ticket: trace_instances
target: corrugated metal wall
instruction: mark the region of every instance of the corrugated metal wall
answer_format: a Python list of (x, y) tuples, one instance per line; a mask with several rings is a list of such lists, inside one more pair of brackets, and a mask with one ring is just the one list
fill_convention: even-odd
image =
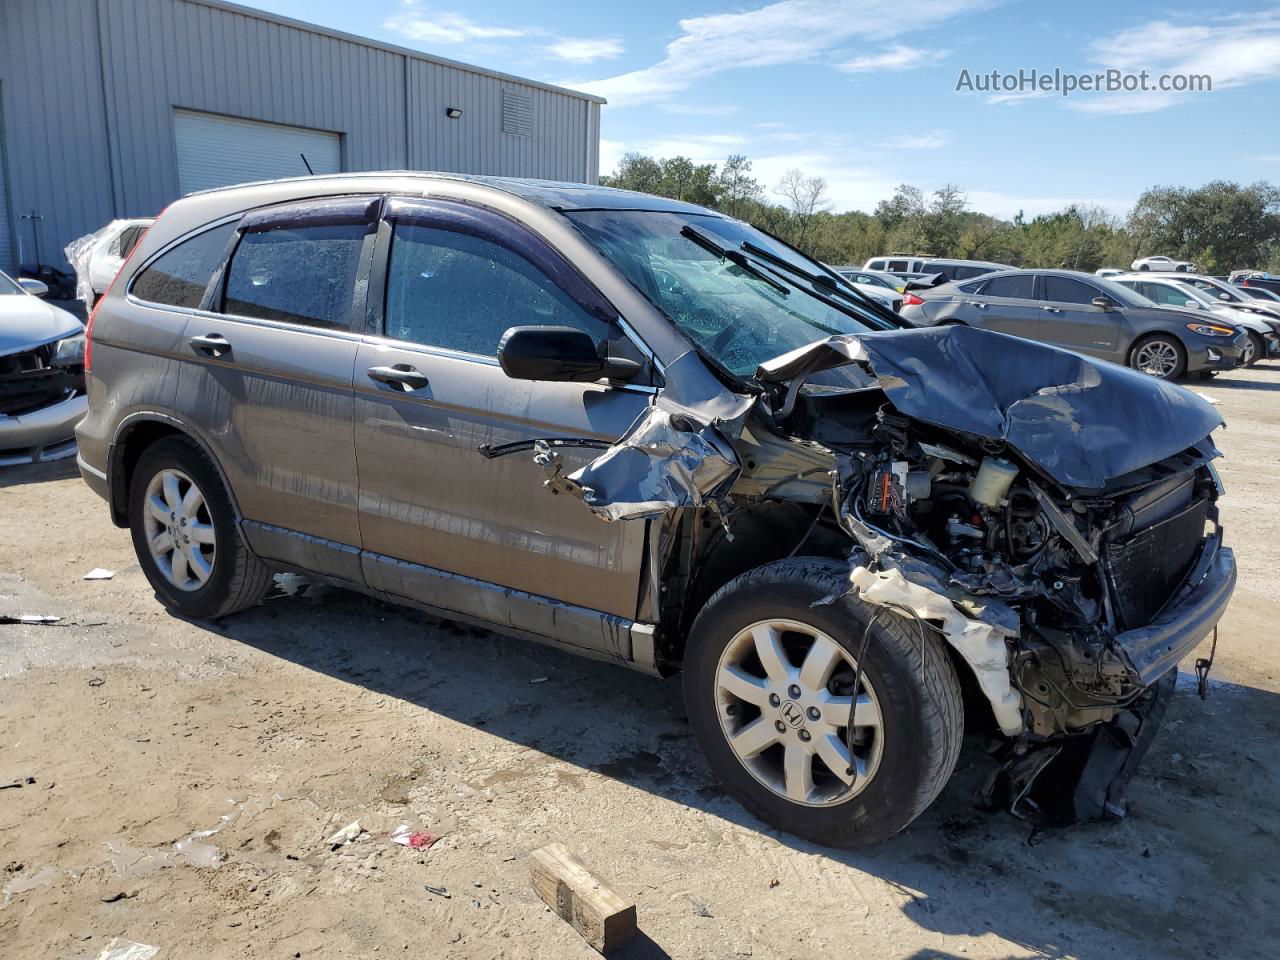
[[(10, 222), (14, 235), (23, 237), (25, 259), (31, 260), (31, 223), (17, 218), (33, 208), (46, 219), (38, 222), (45, 262), (61, 263), (60, 247), (116, 217), (153, 215), (179, 195), (173, 110), (187, 109), (342, 133), (344, 170), (423, 169), (594, 182), (598, 172), (599, 104), (590, 99), (435, 61), (406, 51), (319, 32), (250, 11), (201, 0), (3, 0), (0, 30), (0, 112), (6, 119)], [(503, 90), (527, 95), (531, 108), (531, 136), (502, 132)], [(461, 119), (446, 118), (446, 107), (462, 108)]]

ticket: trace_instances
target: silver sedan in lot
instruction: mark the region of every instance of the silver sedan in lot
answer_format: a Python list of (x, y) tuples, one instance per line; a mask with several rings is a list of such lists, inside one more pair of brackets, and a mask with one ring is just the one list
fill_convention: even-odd
[(75, 316), (40, 299), (48, 291), (44, 283), (33, 279), (14, 280), (0, 272), (0, 466), (57, 459), (73, 455), (76, 449), (74, 427), (87, 411), (83, 363), (85, 342), (83, 325)]
[(1122, 364), (1163, 379), (1173, 380), (1189, 373), (1208, 375), (1242, 364), (1249, 344), (1247, 333), (1237, 326), (1189, 309), (1182, 311), (1160, 306), (1120, 284), (1090, 274), (1060, 270), (1010, 270), (916, 292), (922, 300), (904, 305), (901, 316), (915, 326), (966, 325), (1007, 333)]

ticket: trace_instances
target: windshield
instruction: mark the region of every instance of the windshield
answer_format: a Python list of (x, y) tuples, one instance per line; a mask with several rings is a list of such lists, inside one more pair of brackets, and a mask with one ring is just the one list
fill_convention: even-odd
[(1232, 287), (1207, 278), (1197, 278), (1193, 279), (1179, 279), (1178, 282), (1195, 288), (1208, 294), (1211, 299), (1222, 300), (1221, 294), (1227, 294), (1227, 300), (1231, 302), (1244, 302), (1245, 298), (1238, 293)]
[(7, 295), (19, 295), (25, 292), (6, 274), (0, 271), (0, 296)]
[[(809, 274), (826, 274), (822, 267), (746, 224), (710, 215), (632, 210), (586, 210), (564, 212), (582, 234), (711, 360), (738, 377), (749, 378), (763, 361), (830, 335), (892, 328), (890, 324), (852, 303), (838, 306), (806, 291), (813, 289), (807, 282), (751, 254), (744, 265), (736, 264), (698, 241), (698, 235), (737, 255), (745, 241)], [(818, 291), (824, 297), (844, 297), (832, 291)]]

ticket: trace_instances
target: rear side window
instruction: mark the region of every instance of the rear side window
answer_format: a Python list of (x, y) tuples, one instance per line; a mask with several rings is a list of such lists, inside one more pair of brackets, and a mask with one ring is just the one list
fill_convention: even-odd
[(1030, 274), (1015, 275), (995, 277), (987, 281), (981, 290), (983, 296), (1017, 299), (1033, 299), (1034, 275)]
[(188, 308), (198, 308), (237, 224), (233, 221), (198, 234), (170, 249), (140, 273), (133, 283), (131, 291), (136, 298), (155, 304)]
[(387, 275), (385, 333), (391, 338), (491, 357), (496, 355), (498, 342), (509, 327), (523, 325), (569, 326), (583, 331), (599, 341), (609, 335), (608, 324), (592, 315), (538, 268), (508, 248), (481, 237), (420, 224), (398, 222), (394, 232)]
[(881, 260), (876, 260), (869, 263), (867, 269), (878, 270), (885, 270), (885, 261)]
[(961, 280), (983, 275), (983, 274), (991, 272), (990, 268), (979, 266), (966, 265), (954, 267), (954, 279)]
[(888, 270), (891, 272), (910, 272), (908, 260), (891, 260), (888, 264)]
[(1094, 298), (1100, 296), (1099, 291), (1087, 284), (1071, 278), (1051, 275), (1044, 278), (1044, 291), (1042, 299), (1048, 301), (1075, 304), (1090, 304)]
[(350, 324), (351, 302), (359, 256), (368, 228), (363, 222), (280, 228), (244, 233), (229, 264), (222, 311), (231, 315), (328, 328), (347, 328)]

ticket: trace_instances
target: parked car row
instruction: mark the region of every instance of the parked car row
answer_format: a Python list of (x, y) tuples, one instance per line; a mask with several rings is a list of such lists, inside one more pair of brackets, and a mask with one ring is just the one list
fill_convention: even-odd
[[(1007, 270), (959, 283), (949, 283), (924, 292), (917, 303), (905, 304), (901, 315), (917, 327), (961, 324), (1012, 334), (1122, 364), (1163, 379), (1175, 379), (1188, 373), (1207, 375), (1233, 368), (1248, 360), (1250, 349), (1258, 348), (1244, 327), (1185, 304), (1193, 298), (1188, 291), (1181, 308), (1159, 305), (1125, 284), (1080, 272), (1056, 270)], [(1279, 327), (1272, 328), (1264, 348), (1270, 351)]]

